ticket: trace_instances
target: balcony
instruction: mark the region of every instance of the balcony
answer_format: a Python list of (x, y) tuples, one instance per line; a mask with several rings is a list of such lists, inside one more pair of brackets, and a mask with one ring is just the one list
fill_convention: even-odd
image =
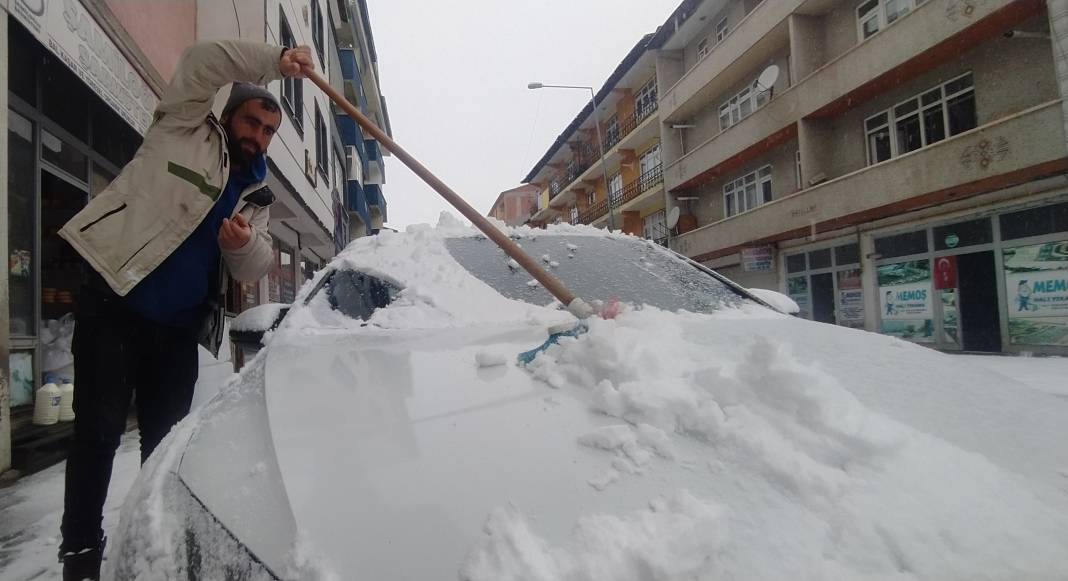
[(624, 211), (628, 210), (632, 207), (637, 206), (640, 201), (647, 198), (646, 194), (652, 194), (657, 187), (663, 183), (663, 171), (661, 165), (647, 171), (637, 180), (633, 181), (623, 188), (616, 205), (620, 211)]
[(684, 234), (675, 239), (678, 251), (688, 256), (706, 260), (734, 253), (742, 246), (772, 243), (822, 232), (827, 232), (1008, 187), (1048, 175), (1068, 171), (1068, 163), (1061, 100), (1040, 105), (910, 153), (857, 171), (740, 214)]
[(367, 169), (364, 178), (365, 185), (369, 184), (380, 185), (385, 184), (385, 168), (379, 144), (376, 140), (368, 139), (364, 141), (366, 153)]
[(604, 135), (603, 148), (607, 155), (611, 152), (612, 148), (621, 143), (637, 129), (659, 109), (654, 101), (652, 105), (627, 116), (618, 122), (617, 130), (611, 135)]
[[(797, 135), (797, 121), (803, 118), (831, 118), (949, 60), (1041, 11), (1044, 3), (1034, 0), (1017, 0), (1006, 5), (993, 2), (979, 3), (968, 17), (958, 14), (956, 0), (928, 0), (884, 31), (857, 45), (774, 97), (769, 103), (738, 123), (693, 148), (688, 154), (670, 163), (665, 170), (666, 187), (671, 191), (694, 186), (750, 161)], [(747, 35), (738, 30), (704, 60), (712, 58), (721, 50), (731, 51), (728, 42)], [(778, 9), (779, 2), (763, 2), (748, 18)], [(668, 106), (661, 100), (661, 119), (668, 119)], [(676, 92), (687, 77), (671, 90)]]
[(775, 0), (762, 2), (740, 21), (725, 39), (700, 60), (660, 97), (661, 120), (677, 121), (695, 107), (707, 101), (736, 83), (743, 80), (741, 75), (758, 71), (773, 51), (788, 44), (787, 18), (808, 0)]
[[(638, 111), (619, 127), (619, 132), (604, 140), (605, 162), (615, 153), (612, 148), (618, 145), (627, 145), (633, 142), (643, 142), (659, 136), (659, 127), (650, 120), (655, 118), (654, 114), (658, 111), (655, 101), (653, 105)], [(575, 186), (577, 182), (594, 179), (593, 174), (600, 174), (601, 170), (599, 166), (600, 157), (576, 157), (574, 163), (561, 177), (550, 181), (551, 203), (559, 201), (561, 194), (565, 193)]]
[[(637, 180), (633, 180), (624, 186), (621, 191), (613, 196), (612, 203), (614, 210), (618, 212), (627, 207), (628, 204), (637, 200), (647, 193), (652, 191), (663, 182), (663, 175), (661, 166), (648, 171)], [(578, 222), (584, 224), (592, 224), (608, 214), (608, 199), (603, 199), (590, 206), (584, 211), (579, 214)]]
[(376, 224), (380, 227), (381, 223), (387, 219), (387, 207), (385, 198), (380, 185), (372, 184), (365, 184), (364, 188), (368, 209), (373, 218), (377, 216), (378, 220), (372, 219), (371, 223)]
[[(371, 222), (370, 214), (363, 188), (359, 182), (355, 180), (348, 180), (346, 188), (346, 209), (351, 213), (357, 214), (366, 229)], [(365, 231), (360, 235), (365, 235), (370, 232)]]

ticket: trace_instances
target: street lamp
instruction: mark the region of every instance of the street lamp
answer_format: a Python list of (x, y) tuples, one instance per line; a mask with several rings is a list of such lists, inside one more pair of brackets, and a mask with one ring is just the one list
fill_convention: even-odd
[(607, 169), (607, 165), (599, 122), (597, 118), (597, 105), (594, 87), (584, 86), (558, 85), (550, 85), (537, 82), (532, 82), (528, 84), (527, 88), (531, 90), (546, 88), (589, 90), (591, 97), (591, 101), (593, 108), (592, 114), (596, 129), (601, 164), (608, 206), (608, 227), (609, 231), (614, 230), (614, 212), (612, 194)]

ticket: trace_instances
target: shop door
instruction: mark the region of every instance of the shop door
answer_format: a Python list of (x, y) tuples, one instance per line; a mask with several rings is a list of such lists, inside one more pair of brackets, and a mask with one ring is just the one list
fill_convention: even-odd
[(835, 313), (835, 297), (833, 276), (830, 272), (821, 274), (815, 274), (811, 276), (813, 309), (813, 320), (820, 322), (832, 324), (836, 324)]
[(998, 283), (993, 251), (987, 251), (957, 256), (960, 319), (964, 350), (971, 351), (1000, 352), (1002, 347), (997, 290)]

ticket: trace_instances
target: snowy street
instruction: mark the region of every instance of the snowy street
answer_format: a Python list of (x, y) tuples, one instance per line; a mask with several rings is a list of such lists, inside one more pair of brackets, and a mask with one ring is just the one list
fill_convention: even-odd
[[(0, 581), (36, 581), (57, 580), (61, 578), (61, 569), (56, 560), (59, 526), (62, 510), (64, 464), (59, 464), (39, 473), (22, 479), (14, 486), (0, 491)], [(973, 362), (996, 373), (1019, 378), (1032, 388), (1068, 397), (1063, 377), (1068, 377), (1068, 358), (1027, 358), (967, 355)], [(126, 435), (117, 455), (111, 489), (105, 510), (104, 527), (110, 533), (117, 524), (122, 501), (138, 473), (138, 443), (136, 431)], [(220, 381), (228, 376), (228, 366), (217, 364), (202, 368), (202, 381)]]
[[(60, 539), (59, 530), (62, 513), (65, 463), (60, 463), (38, 473), (22, 478), (12, 487), (0, 490), (0, 581), (45, 581), (62, 579), (62, 566), (56, 562)], [(117, 525), (123, 500), (135, 479), (139, 468), (139, 446), (138, 433), (132, 430), (124, 436), (116, 456), (110, 490), (104, 512), (104, 527), (107, 535)], [(219, 384), (232, 374), (231, 362), (217, 362), (203, 357), (194, 406), (204, 403), (200, 399), (216, 391), (207, 386)]]

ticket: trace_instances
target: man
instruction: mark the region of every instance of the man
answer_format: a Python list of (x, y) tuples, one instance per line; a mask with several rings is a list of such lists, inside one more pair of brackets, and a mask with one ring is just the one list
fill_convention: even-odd
[[(188, 413), (198, 370), (198, 341), (217, 354), (222, 337), (222, 296), (229, 276), (249, 283), (264, 277), (273, 262), (272, 242), (267, 230), (272, 193), (262, 184), (266, 174), (265, 152), (282, 120), (278, 100), (259, 85), (287, 76), (302, 78), (315, 67), (308, 46), (291, 49), (237, 40), (199, 43), (186, 50), (159, 105), (140, 150), (114, 181), (59, 232), (88, 263), (86, 282), (79, 297), (73, 346), (76, 380), (74, 437), (67, 465), (60, 559), (64, 565), (64, 579), (98, 579), (105, 539), (100, 525), (115, 453), (125, 426), (131, 396), (135, 394), (143, 463), (172, 427)], [(233, 88), (220, 120), (211, 111), (217, 91), (233, 81)]]

